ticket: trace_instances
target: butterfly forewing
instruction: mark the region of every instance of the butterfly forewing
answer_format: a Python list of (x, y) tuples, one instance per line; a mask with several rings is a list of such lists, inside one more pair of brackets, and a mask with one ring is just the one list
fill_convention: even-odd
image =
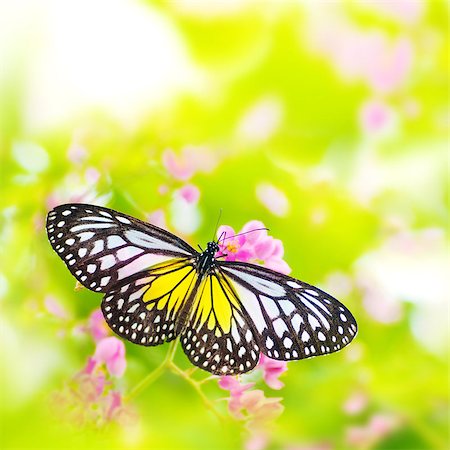
[(106, 321), (113, 331), (122, 337), (134, 343), (147, 346), (154, 346), (173, 340), (177, 335), (176, 327), (180, 312), (195, 287), (196, 273), (191, 261), (187, 259), (174, 259), (165, 263), (155, 266), (128, 279), (125, 284), (118, 286), (104, 297), (101, 307)]
[(271, 358), (285, 361), (301, 359), (334, 352), (343, 348), (353, 339), (357, 332), (356, 321), (348, 309), (334, 298), (317, 288), (295, 279), (252, 264), (233, 262), (221, 262), (220, 267), (224, 274), (231, 279), (241, 303), (252, 321), (255, 336), (262, 353)]
[(192, 308), (189, 321), (181, 337), (181, 343), (186, 354), (193, 364), (214, 374), (221, 375), (237, 374), (249, 371), (255, 367), (259, 359), (260, 350), (249, 323), (248, 317), (231, 285), (219, 271), (212, 270), (203, 282)]
[(63, 260), (76, 279), (86, 287), (92, 290), (100, 292), (109, 292), (114, 285), (123, 283), (128, 277), (140, 272), (156, 264), (162, 263), (173, 258), (192, 258), (198, 253), (182, 240), (171, 234), (161, 229), (124, 214), (99, 206), (80, 204), (67, 204), (56, 207), (47, 216), (47, 232), (51, 245)]

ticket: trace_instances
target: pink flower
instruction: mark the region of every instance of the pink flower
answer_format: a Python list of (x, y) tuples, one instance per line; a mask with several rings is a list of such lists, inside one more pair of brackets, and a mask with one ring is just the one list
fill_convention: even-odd
[(122, 400), (120, 392), (116, 391), (111, 391), (108, 396), (107, 400), (106, 411), (106, 419), (111, 420), (114, 416), (119, 411), (122, 406)]
[(366, 425), (349, 427), (347, 430), (346, 437), (347, 443), (356, 448), (370, 448), (394, 431), (399, 422), (396, 417), (384, 414), (374, 414)]
[(219, 246), (220, 248), (218, 256), (226, 255), (225, 260), (230, 261), (239, 261), (246, 262), (250, 259), (251, 255), (250, 251), (242, 248), (246, 241), (246, 236), (240, 236), (232, 237), (236, 234), (233, 228), (229, 226), (225, 226), (220, 226), (217, 232), (217, 236), (219, 240)]
[(349, 415), (355, 415), (361, 412), (366, 408), (368, 401), (367, 395), (361, 392), (354, 392), (345, 402), (343, 405), (343, 411)]
[(196, 172), (209, 172), (214, 169), (217, 163), (215, 156), (209, 151), (201, 147), (185, 146), (178, 155), (170, 149), (168, 149), (163, 152), (162, 158), (164, 166), (171, 176), (178, 180), (185, 181), (189, 180)]
[(281, 217), (286, 216), (289, 211), (290, 207), (289, 201), (284, 192), (271, 184), (267, 183), (259, 183), (256, 188), (256, 195), (258, 199), (270, 212), (276, 216)]
[(403, 23), (411, 24), (416, 22), (423, 16), (427, 3), (419, 0), (391, 0), (387, 1), (383, 0), (375, 0), (377, 1), (365, 2), (364, 7), (370, 8), (381, 15), (386, 16)]
[(95, 168), (93, 167), (88, 167), (85, 172), (85, 178), (88, 185), (92, 185), (96, 184), (99, 180), (101, 176), (100, 172)]
[[(225, 260), (230, 261), (235, 261), (250, 262), (263, 265), (271, 269), (287, 275), (291, 270), (287, 263), (282, 259), (284, 252), (282, 241), (269, 236), (262, 222), (254, 220), (249, 222), (237, 233), (230, 226), (223, 226), (219, 227), (217, 234), (220, 249), (217, 256), (226, 255)], [(247, 233), (230, 239), (229, 237), (243, 233)]]
[(268, 357), (261, 353), (259, 362), (257, 367), (262, 369), (263, 373), (263, 377), (266, 384), (273, 389), (281, 389), (284, 385), (278, 378), (283, 372), (287, 371), (287, 363), (284, 361), (280, 361), (274, 360)]
[(375, 30), (363, 31), (344, 19), (332, 16), (325, 17), (314, 26), (310, 27), (310, 35), (307, 40), (313, 45), (315, 50), (321, 53), (332, 62), (341, 76), (348, 81), (363, 81), (371, 87), (375, 92), (388, 93), (395, 91), (405, 83), (412, 67), (413, 59), (413, 45), (409, 37), (401, 36), (393, 40), (385, 33)]
[(264, 426), (269, 422), (273, 420), (281, 414), (284, 409), (280, 402), (282, 398), (266, 398), (264, 392), (261, 390), (252, 390), (244, 393), (241, 397), (240, 401), (242, 410), (246, 410), (250, 420), (249, 425), (253, 427), (260, 428)]
[(121, 377), (126, 369), (125, 348), (124, 343), (116, 337), (108, 337), (100, 340), (97, 344), (93, 359), (98, 363), (105, 363), (110, 374), (114, 376)]
[(172, 150), (168, 149), (163, 152), (162, 159), (163, 157), (163, 163), (167, 171), (176, 179), (180, 180), (185, 181), (189, 179), (194, 175), (195, 169), (190, 161), (186, 160), (182, 155), (178, 157)]
[(82, 146), (74, 142), (70, 146), (67, 152), (67, 156), (68, 158), (72, 163), (80, 165), (84, 162), (88, 155), (86, 149)]
[(162, 184), (158, 186), (157, 190), (160, 195), (164, 195), (168, 193), (169, 191), (169, 187), (167, 185), (163, 184)]
[(269, 421), (274, 419), (282, 412), (283, 408), (280, 402), (281, 398), (266, 398), (262, 390), (250, 390), (254, 383), (241, 384), (237, 379), (231, 376), (225, 376), (220, 378), (219, 382), (219, 386), (223, 389), (230, 391), (229, 408), (230, 413), (237, 419), (242, 420), (248, 420), (249, 426), (260, 428)]
[(147, 221), (152, 224), (158, 227), (165, 229), (167, 229), (167, 225), (165, 213), (163, 209), (158, 209), (147, 215)]
[(367, 80), (374, 90), (380, 92), (392, 92), (404, 83), (411, 69), (413, 60), (413, 47), (411, 41), (404, 37), (398, 39), (392, 43), (388, 43), (386, 38), (380, 36), (380, 40), (375, 47), (366, 69), (366, 74)]
[(104, 319), (102, 311), (98, 308), (93, 311), (89, 317), (88, 322), (88, 329), (95, 341), (97, 342), (106, 337), (110, 334), (110, 330), (107, 324)]
[(44, 305), (48, 312), (56, 317), (60, 319), (66, 320), (69, 319), (70, 315), (62, 304), (57, 301), (55, 297), (49, 295), (45, 297), (44, 301)]
[(105, 389), (106, 383), (106, 377), (104, 371), (99, 369), (96, 361), (92, 358), (88, 358), (86, 365), (75, 377), (77, 384), (77, 389), (80, 394), (80, 399), (84, 402), (91, 403), (97, 401)]
[(377, 100), (371, 100), (362, 105), (360, 113), (360, 122), (363, 130), (368, 133), (377, 133), (387, 130), (392, 124), (394, 119), (392, 110), (389, 106), (382, 102)]
[(191, 184), (187, 184), (177, 191), (177, 194), (182, 197), (185, 201), (189, 203), (196, 204), (198, 201), (200, 197), (200, 191), (197, 186)]
[(219, 379), (218, 385), (223, 389), (230, 391), (229, 408), (230, 413), (235, 417), (241, 419), (243, 417), (240, 411), (242, 408), (241, 404), (241, 400), (243, 393), (249, 389), (254, 386), (254, 383), (241, 384), (235, 377), (229, 376), (224, 376)]
[(249, 109), (242, 118), (238, 127), (238, 135), (243, 138), (256, 143), (262, 142), (268, 140), (275, 134), (281, 123), (283, 114), (283, 106), (280, 100), (276, 98), (267, 98), (258, 102)]

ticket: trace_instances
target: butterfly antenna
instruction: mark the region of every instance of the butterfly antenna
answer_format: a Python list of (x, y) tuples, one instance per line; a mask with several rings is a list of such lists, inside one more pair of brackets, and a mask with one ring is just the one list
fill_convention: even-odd
[(264, 231), (262, 230), (270, 231), (269, 229), (264, 227), (265, 228), (259, 228), (251, 230), (241, 233), (236, 234), (231, 236), (227, 236), (222, 240), (225, 240), (239, 236), (247, 234), (258, 231)]
[(218, 228), (222, 213), (222, 208), (221, 209), (220, 207), (219, 214), (216, 224), (214, 232), (212, 238), (212, 240), (213, 242), (216, 235)]

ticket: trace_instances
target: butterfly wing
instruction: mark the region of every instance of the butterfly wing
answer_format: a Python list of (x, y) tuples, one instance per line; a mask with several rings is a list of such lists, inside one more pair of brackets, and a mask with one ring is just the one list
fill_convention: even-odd
[(181, 336), (182, 347), (191, 362), (198, 367), (217, 375), (224, 375), (242, 373), (249, 371), (255, 367), (259, 359), (260, 348), (255, 336), (252, 322), (236, 293), (230, 280), (217, 269), (213, 269), (203, 280), (193, 304), (188, 322)]
[(235, 262), (216, 262), (216, 267), (212, 269), (202, 284), (192, 309), (188, 324), (181, 336), (182, 346), (190, 361), (195, 365), (214, 374), (221, 375), (236, 374), (248, 372), (257, 365), (260, 351), (271, 358), (285, 361), (301, 359), (337, 351), (346, 346), (357, 333), (356, 321), (348, 309), (338, 301), (318, 288), (265, 268), (251, 264)]
[(188, 259), (181, 259), (177, 258), (155, 266), (146, 271), (134, 275), (121, 285), (117, 285), (112, 291), (105, 295), (101, 306), (105, 319), (112, 330), (120, 336), (134, 343), (147, 346), (153, 346), (173, 340), (178, 334), (178, 322), (184, 319), (180, 313), (191, 295), (195, 295), (196, 284), (198, 279), (195, 268)]
[(193, 260), (198, 253), (183, 240), (166, 231), (132, 217), (107, 208), (84, 204), (65, 204), (57, 207), (50, 211), (47, 218), (47, 229), (48, 237), (53, 248), (63, 260), (70, 271), (81, 284), (90, 289), (99, 292), (109, 292), (115, 285), (124, 283), (127, 278), (150, 267), (176, 258)]
[(285, 361), (296, 360), (338, 351), (350, 343), (357, 333), (357, 324), (351, 312), (335, 298), (315, 287), (298, 280), (263, 267), (241, 262), (219, 262), (219, 267), (224, 276), (230, 279), (239, 300), (251, 321), (250, 327), (262, 353), (271, 358)]

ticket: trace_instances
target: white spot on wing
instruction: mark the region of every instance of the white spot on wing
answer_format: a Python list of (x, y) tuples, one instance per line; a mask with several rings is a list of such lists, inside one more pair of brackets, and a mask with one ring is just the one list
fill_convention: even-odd
[(91, 250), (90, 255), (94, 255), (101, 252), (104, 248), (104, 241), (102, 240), (99, 240), (95, 241), (93, 249)]
[(281, 285), (271, 281), (263, 279), (247, 273), (241, 272), (239, 270), (235, 269), (226, 268), (226, 272), (233, 274), (236, 278), (242, 280), (263, 293), (275, 297), (280, 297), (286, 295), (285, 289)]
[(101, 265), (101, 270), (106, 270), (114, 266), (116, 262), (114, 256), (112, 255), (107, 255), (101, 258), (100, 257)]
[(129, 246), (122, 248), (117, 251), (117, 258), (121, 261), (123, 261), (127, 260), (144, 252), (143, 250), (133, 246)]
[(150, 249), (159, 250), (159, 249), (179, 253), (190, 254), (185, 251), (179, 247), (169, 243), (145, 233), (139, 231), (133, 230), (125, 230), (125, 237), (132, 243), (138, 246)]
[(78, 235), (79, 239), (80, 237), (80, 242), (84, 242), (84, 241), (88, 240), (93, 237), (95, 233), (91, 232), (84, 232), (79, 234)]
[(76, 233), (74, 232), (90, 229), (95, 229), (110, 228), (116, 226), (115, 224), (99, 224), (93, 223), (91, 224), (85, 224), (77, 225), (71, 228), (70, 231)]
[(116, 216), (116, 219), (121, 222), (125, 224), (131, 224), (130, 220), (127, 219), (127, 218), (120, 216)]
[(108, 249), (112, 249), (126, 244), (126, 241), (119, 236), (115, 235), (111, 235), (107, 237), (107, 245)]

